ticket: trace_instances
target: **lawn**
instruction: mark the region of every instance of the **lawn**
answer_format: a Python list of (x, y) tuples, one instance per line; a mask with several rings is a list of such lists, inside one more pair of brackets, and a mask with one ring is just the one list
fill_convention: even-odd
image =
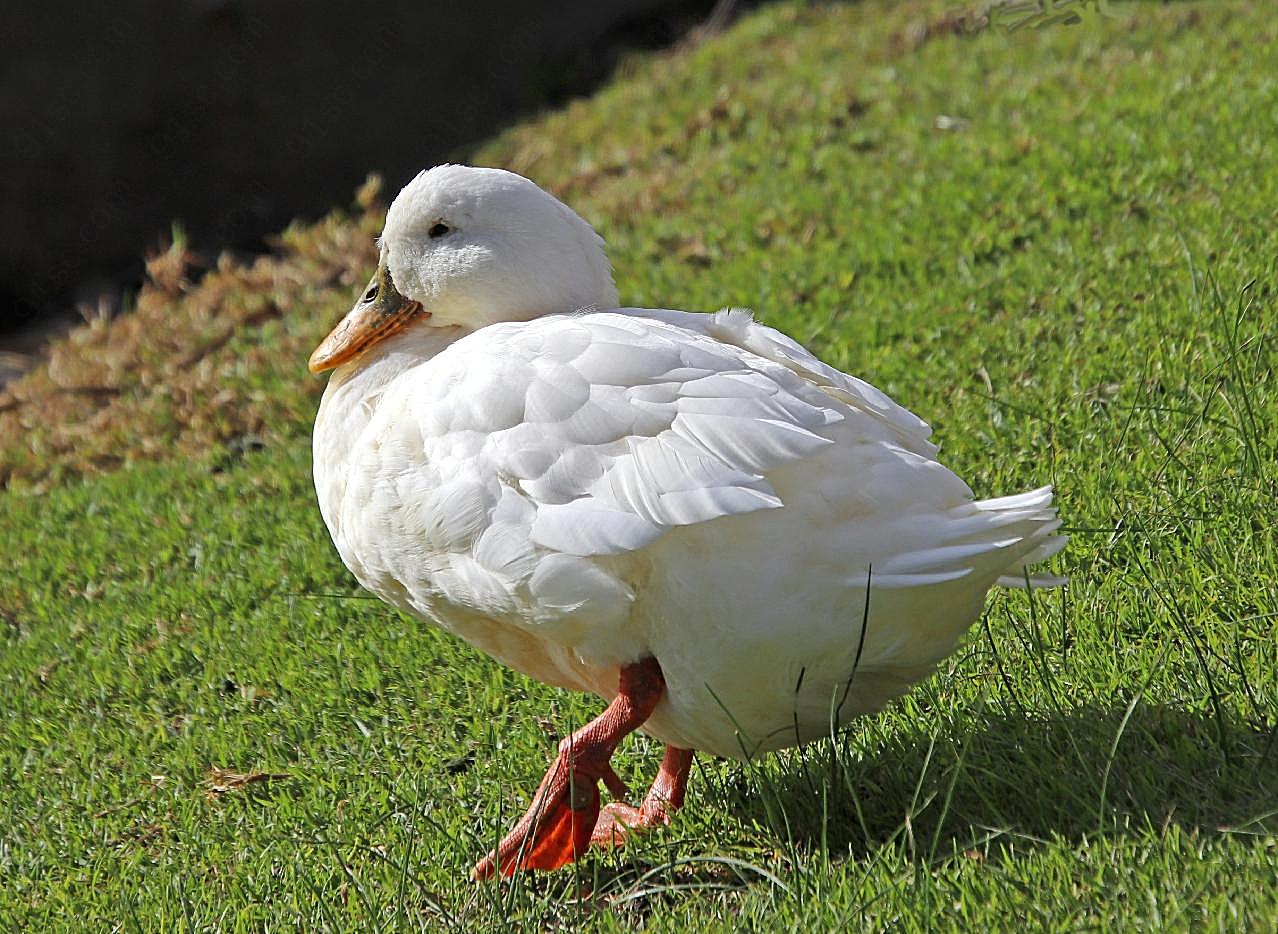
[[(525, 172), (573, 204), (608, 238), (623, 302), (701, 310), (741, 304), (892, 395), (934, 425), (944, 461), (987, 497), (1054, 483), (1072, 543), (1052, 566), (1072, 579), (1063, 591), (996, 592), (961, 651), (909, 697), (833, 739), (745, 765), (698, 758), (687, 805), (670, 829), (557, 873), (476, 886), (467, 870), (526, 804), (559, 737), (600, 710), (600, 701), (543, 687), (363, 595), (333, 553), (310, 489), (309, 421), (322, 383), (305, 373), (305, 357), (367, 276), (379, 208), (369, 188), (358, 207), (283, 234), (277, 254), (245, 269), (226, 263), (192, 283), (176, 248), (130, 316), (84, 328), (0, 405), (0, 740), (0, 927), (6, 930), (587, 929), (595, 930), (1062, 929), (1274, 930), (1278, 925), (1278, 395), (1274, 371), (1278, 308), (1278, 19), (1259, 1), (1239, 4), (1074, 4), (1081, 22), (1037, 24), (956, 14), (947, 3), (770, 4), (699, 44), (628, 62), (599, 94), (511, 130), (462, 157)], [(661, 752), (642, 735), (622, 745), (616, 765), (633, 786), (646, 786)]]

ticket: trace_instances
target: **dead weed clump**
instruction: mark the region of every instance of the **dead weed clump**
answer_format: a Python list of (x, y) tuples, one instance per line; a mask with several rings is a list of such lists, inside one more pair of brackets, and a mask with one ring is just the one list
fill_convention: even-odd
[(293, 777), (288, 773), (271, 773), (258, 771), (242, 773), (216, 766), (209, 768), (208, 777), (204, 783), (206, 797), (211, 801), (228, 793), (252, 790), (253, 785), (289, 780)]

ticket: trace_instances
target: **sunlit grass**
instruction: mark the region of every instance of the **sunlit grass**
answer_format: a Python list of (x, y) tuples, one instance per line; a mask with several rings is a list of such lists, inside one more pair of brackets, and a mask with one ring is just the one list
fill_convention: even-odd
[[(468, 868), (524, 807), (558, 738), (599, 711), (599, 701), (540, 686), (361, 594), (330, 548), (310, 488), (307, 409), (316, 390), (292, 345), (332, 323), (350, 284), (302, 281), (281, 316), (234, 335), (201, 385), (211, 395), (219, 372), (253, 408), (264, 444), (196, 446), (192, 399), (150, 400), (158, 439), (186, 438), (181, 455), (82, 481), (0, 495), (0, 926), (39, 929), (307, 928), (765, 930), (992, 928), (1271, 929), (1278, 918), (1278, 507), (1278, 409), (1274, 373), (1278, 164), (1268, 157), (1278, 102), (1275, 26), (1266, 5), (1121, 5), (1074, 27), (962, 33), (935, 3), (770, 6), (698, 49), (635, 64), (611, 89), (492, 142), (475, 159), (525, 170), (576, 204), (609, 238), (623, 301), (707, 310), (739, 303), (883, 388), (933, 423), (946, 461), (984, 497), (1054, 482), (1073, 540), (1056, 565), (1072, 579), (1061, 592), (998, 592), (962, 650), (910, 696), (839, 737), (743, 766), (698, 758), (687, 805), (670, 829), (558, 873), (474, 886)], [(640, 736), (623, 745), (616, 765), (633, 787), (647, 784), (660, 746)], [(132, 417), (127, 442), (142, 450), (149, 420)], [(238, 786), (214, 770), (273, 776)]]

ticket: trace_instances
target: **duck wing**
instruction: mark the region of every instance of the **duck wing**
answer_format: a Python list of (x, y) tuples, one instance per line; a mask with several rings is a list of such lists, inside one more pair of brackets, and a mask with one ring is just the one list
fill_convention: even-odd
[[(847, 418), (847, 406), (812, 391), (791, 364), (770, 360), (714, 334), (707, 315), (652, 317), (618, 313), (594, 313), (488, 326), (451, 346), (399, 390), (400, 398), (384, 400), (398, 426), (416, 426), (423, 455), (418, 461), (439, 464), (463, 454), (469, 462), (456, 470), (492, 485), (491, 506), (504, 495), (518, 497), (531, 511), (531, 542), (550, 550), (577, 556), (608, 555), (641, 549), (670, 528), (783, 505), (764, 475), (834, 444), (822, 430)], [(895, 432), (912, 431), (918, 444), (921, 424), (866, 384), (856, 382), (867, 410)]]

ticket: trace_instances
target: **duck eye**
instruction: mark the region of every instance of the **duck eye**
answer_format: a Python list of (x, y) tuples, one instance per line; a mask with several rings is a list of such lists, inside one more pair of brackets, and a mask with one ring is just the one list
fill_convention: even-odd
[(442, 222), (438, 222), (431, 227), (428, 231), (428, 236), (433, 239), (439, 238), (449, 233), (452, 229)]
[(362, 300), (366, 303), (371, 302), (376, 298), (379, 290), (378, 285), (371, 285), (364, 295)]

